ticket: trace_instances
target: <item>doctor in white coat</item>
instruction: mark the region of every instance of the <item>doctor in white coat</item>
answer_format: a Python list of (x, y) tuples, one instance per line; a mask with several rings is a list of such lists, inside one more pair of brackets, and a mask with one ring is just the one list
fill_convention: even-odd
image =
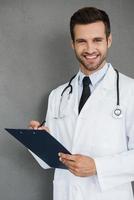
[[(46, 129), (47, 126), (51, 134), (61, 142), (73, 155), (59, 153), (59, 158), (68, 168), (68, 170), (60, 169), (55, 169), (54, 182), (54, 200), (134, 200), (131, 183), (134, 179), (134, 80), (120, 73), (119, 74), (119, 93), (120, 107), (116, 105), (118, 97), (117, 90), (118, 90), (117, 83), (118, 76), (112, 65), (106, 62), (107, 53), (112, 41), (109, 18), (105, 12), (96, 8), (86, 7), (75, 12), (71, 18), (70, 25), (72, 44), (76, 57), (80, 64), (79, 72), (71, 82), (72, 88), (72, 92), (69, 96), (70, 86), (66, 89), (61, 98), (61, 94), (68, 83), (63, 85), (52, 91), (49, 97), (48, 108), (46, 118), (46, 125), (39, 129)], [(90, 77), (90, 82), (89, 87), (91, 94), (79, 113), (78, 110), (83, 88), (82, 81), (85, 76)], [(32, 153), (35, 158), (43, 168), (48, 168), (47, 164), (42, 161), (42, 160)], [(36, 121), (31, 121), (29, 126), (35, 129), (41, 124)], [(117, 113), (114, 113), (116, 107), (120, 108)]]

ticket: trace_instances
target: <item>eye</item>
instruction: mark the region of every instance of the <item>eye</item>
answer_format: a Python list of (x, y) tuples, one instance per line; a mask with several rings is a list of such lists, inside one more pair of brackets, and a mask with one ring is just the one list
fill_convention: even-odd
[(80, 44), (87, 42), (86, 41), (82, 39), (79, 39), (75, 41), (77, 42), (75, 43)]
[(104, 40), (101, 38), (96, 38), (95, 37), (94, 42), (102, 42)]

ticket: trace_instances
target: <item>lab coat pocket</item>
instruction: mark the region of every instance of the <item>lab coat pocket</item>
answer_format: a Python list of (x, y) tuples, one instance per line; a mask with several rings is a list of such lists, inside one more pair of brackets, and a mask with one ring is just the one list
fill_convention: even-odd
[(97, 196), (97, 200), (108, 200), (106, 199), (113, 200), (119, 200), (117, 199), (126, 200), (132, 200), (133, 198), (133, 194), (131, 186), (131, 184), (125, 184), (123, 185), (119, 185), (121, 186), (108, 190), (107, 190), (98, 194)]

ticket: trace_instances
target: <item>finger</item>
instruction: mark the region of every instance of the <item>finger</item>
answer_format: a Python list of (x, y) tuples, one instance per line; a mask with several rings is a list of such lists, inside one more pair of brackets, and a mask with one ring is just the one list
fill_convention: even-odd
[(39, 127), (38, 130), (44, 130), (43, 127)]
[(33, 129), (39, 128), (37, 127), (41, 124), (37, 121), (32, 120), (31, 122), (30, 120), (29, 127), (31, 128), (35, 128)]
[(49, 132), (49, 131), (48, 127), (44, 126), (42, 126), (37, 129), (39, 130), (44, 130), (48, 132)]
[(61, 159), (67, 159), (65, 160), (75, 161), (76, 160), (76, 156), (75, 155), (65, 154), (60, 152), (59, 154), (58, 154)]
[(78, 170), (78, 167), (74, 161), (62, 160), (61, 162), (66, 166), (68, 167), (66, 168), (73, 170), (75, 173), (78, 172), (79, 168)]
[(69, 169), (70, 172), (76, 176), (79, 176), (79, 174), (76, 170), (72, 169)]
[(75, 167), (75, 162), (73, 161), (68, 160), (60, 158), (59, 160), (64, 164), (68, 166), (69, 167)]
[(80, 170), (80, 169), (76, 163), (77, 162), (71, 161), (69, 161), (65, 159), (62, 159), (61, 163), (62, 162), (74, 175), (79, 176)]

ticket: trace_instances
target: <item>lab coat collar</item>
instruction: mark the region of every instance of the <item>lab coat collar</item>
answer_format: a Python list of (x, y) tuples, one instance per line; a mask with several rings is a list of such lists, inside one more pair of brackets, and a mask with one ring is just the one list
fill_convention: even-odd
[(109, 67), (107, 72), (104, 78), (100, 84), (102, 87), (103, 88), (109, 90), (117, 89), (116, 88), (116, 73), (114, 69), (110, 63), (108, 63)]

